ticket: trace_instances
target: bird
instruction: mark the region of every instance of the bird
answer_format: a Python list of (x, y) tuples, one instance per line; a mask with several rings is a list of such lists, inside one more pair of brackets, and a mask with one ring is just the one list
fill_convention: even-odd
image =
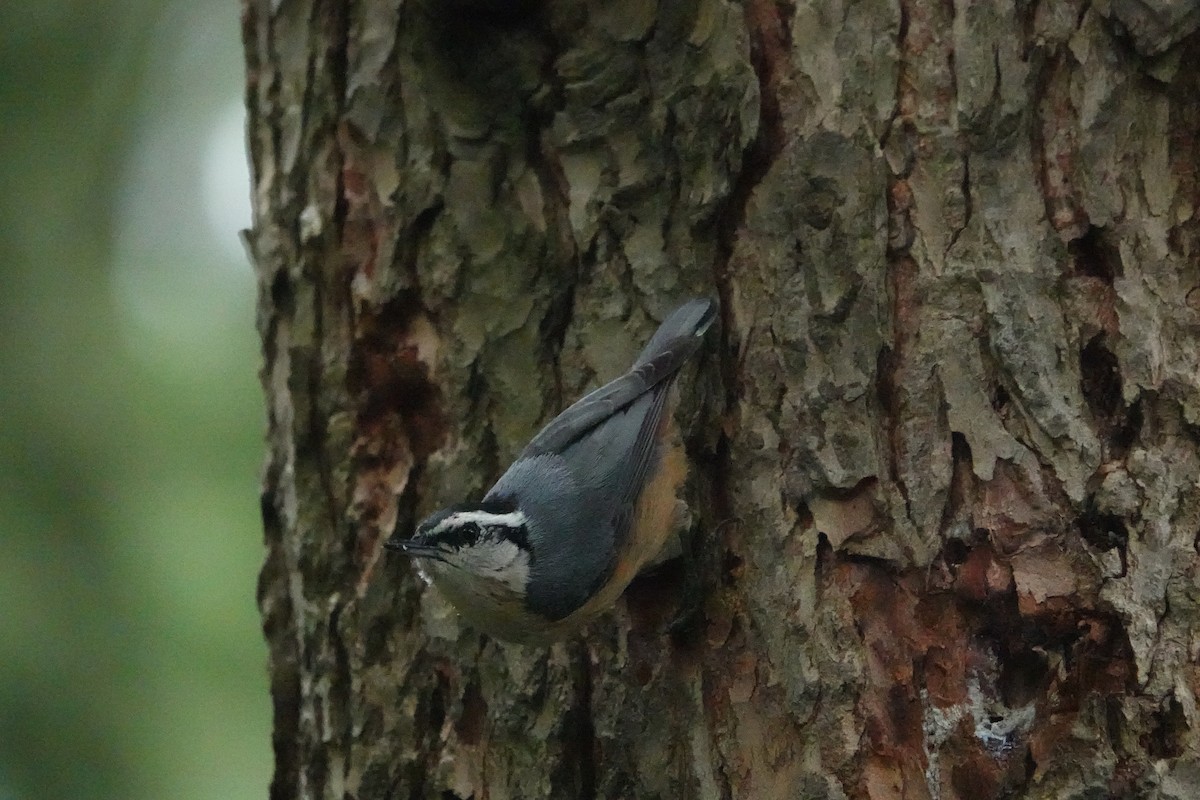
[(672, 416), (678, 393), (673, 390), (682, 367), (699, 349), (718, 312), (717, 302), (699, 297), (682, 304), (666, 317), (627, 372), (570, 405), (538, 432), (480, 501), (447, 507), (423, 519), (410, 539), (394, 534), (385, 544), (386, 549), (418, 560), (422, 572), (451, 603), (469, 626), (510, 643), (544, 644), (568, 637), (611, 607), (642, 567), (659, 553), (676, 524), (676, 495), (687, 476), (687, 460)]

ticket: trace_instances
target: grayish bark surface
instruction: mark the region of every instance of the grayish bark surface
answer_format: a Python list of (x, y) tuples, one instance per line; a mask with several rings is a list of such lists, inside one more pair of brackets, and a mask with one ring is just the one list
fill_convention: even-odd
[[(256, 220), (249, 241), (258, 271), (270, 433), (263, 497), (267, 550), (259, 592), (271, 660), (277, 770), (271, 797), (558, 798), (1200, 797), (1200, 553), (1200, 188), (1200, 17), (1194, 3), (875, 0), (805, 4), (712, 0), (469, 4), (410, 0), (247, 0), (244, 16)], [(404, 562), (379, 559), (382, 539), (442, 503), (480, 495), (542, 422), (584, 391), (621, 371), (673, 303), (699, 293), (722, 298), (720, 339), (687, 375), (679, 417), (694, 468), (686, 499), (704, 596), (696, 624), (669, 635), (684, 583), (677, 564), (636, 582), (615, 612), (577, 639), (543, 650), (501, 645), (466, 628)]]

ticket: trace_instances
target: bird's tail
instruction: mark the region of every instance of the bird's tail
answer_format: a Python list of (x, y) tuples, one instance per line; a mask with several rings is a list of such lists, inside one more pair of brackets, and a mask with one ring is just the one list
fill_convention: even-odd
[(671, 313), (658, 329), (628, 372), (585, 396), (560, 414), (535, 436), (523, 452), (523, 457), (532, 457), (548, 452), (559, 453), (586, 433), (648, 392), (670, 384), (688, 358), (699, 349), (704, 334), (715, 319), (718, 304), (709, 299), (696, 299), (686, 303)]
[(667, 350), (673, 349), (684, 343), (689, 354), (700, 347), (702, 338), (715, 319), (717, 311), (717, 303), (709, 298), (698, 298), (685, 303), (674, 311), (664, 320), (638, 357), (633, 366), (635, 368), (650, 361)]

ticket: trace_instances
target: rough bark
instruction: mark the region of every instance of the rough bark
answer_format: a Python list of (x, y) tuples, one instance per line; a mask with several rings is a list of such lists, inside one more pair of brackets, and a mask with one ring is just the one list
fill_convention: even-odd
[[(466, 0), (247, 0), (244, 23), (256, 220), (248, 239), (258, 273), (270, 432), (262, 500), (267, 552), (259, 589), (275, 707), (276, 798), (766, 798), (1200, 797), (1200, 553), (1200, 188), (1200, 15), (1194, 3), (922, 0), (802, 3), (708, 0), (472, 4)], [(501, 645), (459, 624), (453, 611), (400, 560), (380, 560), (381, 539), (441, 503), (480, 495), (543, 421), (589, 387), (620, 372), (672, 303), (698, 293), (722, 299), (720, 340), (688, 375), (680, 416), (693, 466), (690, 537), (704, 594), (694, 625), (667, 632), (686, 595), (678, 563), (636, 582), (616, 611), (578, 638), (545, 650)]]

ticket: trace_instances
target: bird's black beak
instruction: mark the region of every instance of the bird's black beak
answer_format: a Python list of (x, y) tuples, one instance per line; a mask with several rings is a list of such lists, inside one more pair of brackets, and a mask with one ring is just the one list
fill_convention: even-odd
[(413, 557), (423, 557), (441, 560), (442, 556), (441, 552), (436, 547), (422, 544), (409, 540), (394, 537), (385, 542), (384, 548), (393, 551), (397, 551)]

